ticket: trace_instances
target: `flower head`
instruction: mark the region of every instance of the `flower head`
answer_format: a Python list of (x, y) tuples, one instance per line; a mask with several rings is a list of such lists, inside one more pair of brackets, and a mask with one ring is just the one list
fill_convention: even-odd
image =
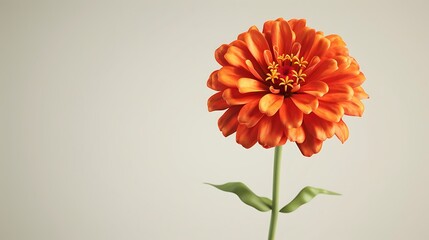
[(218, 92), (208, 99), (208, 111), (226, 110), (218, 121), (218, 126), (225, 137), (236, 132), (236, 141), (244, 147), (249, 148), (258, 143), (267, 148), (283, 145), (288, 141), (295, 142), (304, 156), (310, 156), (320, 151), (323, 141), (336, 135), (342, 143), (346, 141), (349, 134), (347, 126), (343, 121), (343, 115), (362, 116), (364, 109), (361, 99), (369, 98), (361, 86), (365, 79), (355, 59), (349, 55), (345, 42), (337, 35), (327, 35), (306, 26), (306, 21), (294, 19), (287, 21), (281, 18), (274, 21), (266, 21), (262, 33), (254, 26), (238, 36), (237, 40), (219, 47), (215, 53), (216, 60), (222, 67), (211, 74), (207, 82), (208, 87)]

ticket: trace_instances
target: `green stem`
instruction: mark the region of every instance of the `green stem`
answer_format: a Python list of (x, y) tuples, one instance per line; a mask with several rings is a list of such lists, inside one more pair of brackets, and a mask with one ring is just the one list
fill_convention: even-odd
[(277, 223), (279, 209), (278, 208), (278, 195), (279, 189), (280, 169), (280, 165), (282, 154), (282, 146), (277, 146), (275, 149), (274, 159), (273, 178), (272, 202), (272, 208), (270, 224), (268, 240), (273, 240), (275, 239), (275, 235)]

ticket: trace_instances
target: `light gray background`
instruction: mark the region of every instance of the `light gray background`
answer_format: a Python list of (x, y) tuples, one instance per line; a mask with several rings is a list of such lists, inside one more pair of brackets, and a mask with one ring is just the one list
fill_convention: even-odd
[(222, 43), (228, 43), (253, 24), (261, 28), (264, 21), (277, 18), (307, 18), (309, 26), (325, 32), (340, 34), (347, 42), (351, 53), (358, 61), (367, 78), (364, 87), (370, 95), (363, 118), (346, 118), (351, 136), (344, 146), (337, 140), (326, 140), (321, 153), (309, 159), (301, 156), (295, 144), (285, 146), (281, 184), (281, 201), (286, 204), (303, 186), (310, 185), (342, 192), (342, 197), (321, 196), (292, 214), (279, 216), (278, 239), (382, 240), (429, 239), (428, 168), (428, 70), (429, 42), (427, 4), (423, 1), (288, 1), (13, 1), (1, 0), (0, 8), (0, 239), (15, 240), (181, 239), (266, 239), (270, 213), (260, 213), (244, 205), (234, 196), (207, 186), (203, 182), (221, 183), (231, 181), (243, 181), (260, 195), (271, 196), (272, 151), (257, 147), (247, 150), (236, 144), (234, 137), (224, 139), (216, 127), (220, 113), (207, 113), (206, 100), (213, 92), (206, 87), (207, 78), (218, 66), (213, 57), (214, 50)]

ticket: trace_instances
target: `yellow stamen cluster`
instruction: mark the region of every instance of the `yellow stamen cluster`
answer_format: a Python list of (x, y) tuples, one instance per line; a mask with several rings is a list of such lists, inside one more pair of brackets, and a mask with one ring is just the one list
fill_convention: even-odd
[(294, 64), (298, 65), (301, 68), (305, 68), (307, 66), (308, 62), (303, 59), (305, 58), (301, 57), (300, 60), (296, 55), (293, 60), (294, 60), (293, 63)]
[(289, 87), (293, 88), (293, 83), (295, 82), (291, 79), (289, 79), (289, 76), (287, 76), (284, 78), (279, 79), (282, 81), (279, 84), (279, 86), (284, 86), (285, 88), (285, 92), (287, 89), (287, 87)]
[(305, 82), (305, 79), (304, 79), (307, 75), (303, 73), (302, 72), (303, 69), (301, 67), (300, 70), (297, 72), (296, 70), (292, 70), (292, 76), (296, 78), (298, 83), (301, 82), (299, 81)]
[[(299, 58), (293, 54), (283, 54), (277, 57), (277, 64), (274, 60), (270, 65), (269, 63), (268, 69), (271, 71), (267, 75), (266, 81), (270, 81), (274, 84), (276, 80), (280, 80), (279, 86), (284, 86), (284, 90), (287, 91), (288, 87), (293, 88), (297, 84), (301, 82), (305, 82), (305, 78), (307, 75), (303, 73), (303, 69), (307, 67), (308, 62), (304, 60), (304, 57)], [(279, 71), (279, 64), (281, 64), (281, 67), (284, 67), (287, 60), (289, 63), (289, 67), (296, 65), (299, 67), (299, 70), (291, 70), (293, 79), (288, 75), (280, 78), (281, 74)]]
[(280, 75), (280, 73), (278, 73), (278, 64), (274, 62), (272, 62), (268, 67), (268, 68), (270, 71), (270, 73), (267, 73), (267, 76), (269, 76), (265, 79), (266, 81), (271, 80), (273, 84), (276, 78), (277, 79), (278, 79)]

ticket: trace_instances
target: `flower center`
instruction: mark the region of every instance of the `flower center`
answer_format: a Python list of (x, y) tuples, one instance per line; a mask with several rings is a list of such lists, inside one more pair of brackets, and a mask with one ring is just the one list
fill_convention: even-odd
[(288, 55), (283, 55), (277, 57), (277, 62), (273, 61), (268, 67), (269, 73), (267, 73), (267, 77), (265, 80), (266, 84), (270, 86), (270, 92), (277, 94), (284, 94), (285, 96), (289, 96), (300, 89), (300, 84), (305, 81), (306, 74), (303, 73), (303, 71), (306, 67), (308, 63), (303, 57), (294, 56), (294, 54)]

